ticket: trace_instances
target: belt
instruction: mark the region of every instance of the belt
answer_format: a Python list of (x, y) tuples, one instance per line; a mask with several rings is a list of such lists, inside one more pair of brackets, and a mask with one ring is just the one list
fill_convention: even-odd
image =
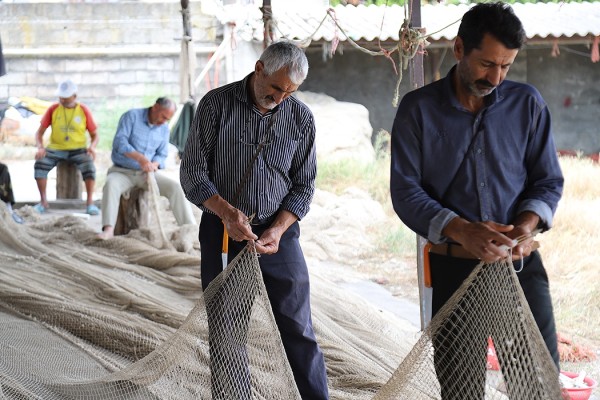
[(462, 247), (461, 245), (452, 243), (442, 243), (440, 244), (431, 244), (429, 248), (429, 252), (435, 254), (458, 258), (471, 259), (479, 259), (473, 255)]

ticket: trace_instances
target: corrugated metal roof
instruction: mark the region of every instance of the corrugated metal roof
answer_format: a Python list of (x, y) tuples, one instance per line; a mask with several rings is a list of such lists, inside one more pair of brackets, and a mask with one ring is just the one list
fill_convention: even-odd
[[(327, 9), (323, 7), (307, 9), (298, 7), (298, 2), (284, 2), (290, 5), (285, 5), (280, 2), (273, 9), (273, 16), (277, 23), (276, 36), (296, 40), (303, 40), (312, 35), (312, 41), (331, 41), (337, 36), (340, 41), (346, 40), (345, 35), (338, 29), (333, 21), (333, 16), (345, 33), (353, 40), (398, 40), (400, 28), (405, 18), (404, 8), (396, 5), (388, 6), (336, 6), (320, 27), (319, 25), (327, 14)], [(511, 6), (524, 25), (528, 38), (564, 38), (600, 36), (600, 2), (569, 2), (565, 3), (516, 3)], [(421, 10), (422, 25), (433, 41), (454, 39), (462, 16), (472, 5), (437, 5), (422, 5)], [(262, 22), (259, 18), (253, 27), (255, 40), (262, 40)]]

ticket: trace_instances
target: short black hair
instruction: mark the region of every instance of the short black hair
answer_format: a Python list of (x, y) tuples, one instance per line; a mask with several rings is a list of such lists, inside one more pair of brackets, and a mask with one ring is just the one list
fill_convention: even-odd
[(499, 41), (508, 49), (521, 49), (526, 40), (526, 34), (522, 24), (510, 5), (500, 2), (493, 3), (478, 3), (465, 13), (460, 24), (457, 36), (462, 39), (464, 47), (464, 53), (468, 54), (474, 49), (479, 48), (485, 34), (489, 34)]

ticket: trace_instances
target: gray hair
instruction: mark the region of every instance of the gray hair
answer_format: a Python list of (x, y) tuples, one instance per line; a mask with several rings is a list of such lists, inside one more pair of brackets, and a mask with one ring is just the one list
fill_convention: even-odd
[(160, 97), (156, 100), (156, 104), (160, 105), (161, 107), (166, 109), (175, 110), (176, 108), (176, 104), (170, 99), (166, 97)]
[(264, 66), (264, 73), (268, 76), (283, 68), (287, 68), (289, 78), (294, 84), (299, 85), (304, 81), (308, 73), (308, 61), (303, 51), (293, 43), (284, 41), (274, 43), (267, 47), (261, 55), (260, 60)]

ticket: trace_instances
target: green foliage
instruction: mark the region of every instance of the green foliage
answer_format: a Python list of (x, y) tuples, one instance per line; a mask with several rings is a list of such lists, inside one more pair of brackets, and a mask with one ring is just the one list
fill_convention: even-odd
[(376, 251), (377, 253), (403, 257), (415, 255), (416, 247), (416, 235), (407, 226), (403, 224), (397, 216), (393, 215), (386, 222), (385, 229), (380, 229), (376, 232), (378, 245)]
[(323, 160), (320, 159), (318, 163), (318, 172), (316, 182), (317, 187), (331, 192), (337, 194), (341, 194), (347, 187), (357, 187), (368, 192), (374, 200), (384, 204), (389, 201), (389, 154), (385, 154), (383, 148), (374, 161), (369, 163), (360, 163), (350, 159), (343, 159), (335, 161)]

